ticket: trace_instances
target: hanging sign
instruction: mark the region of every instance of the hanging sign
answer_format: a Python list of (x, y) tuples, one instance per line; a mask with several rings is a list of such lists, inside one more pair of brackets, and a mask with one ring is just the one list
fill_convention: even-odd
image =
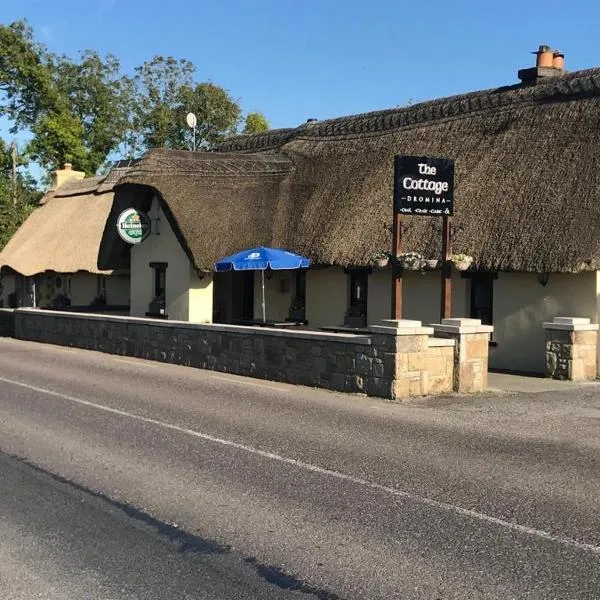
[(453, 159), (443, 159), (427, 157), (396, 156), (394, 166), (394, 212), (401, 214), (412, 215), (439, 216), (453, 216), (454, 163)]
[(143, 241), (150, 234), (151, 226), (150, 221), (146, 214), (133, 208), (129, 208), (120, 214), (117, 221), (117, 228), (119, 236), (126, 242), (132, 244), (137, 244)]

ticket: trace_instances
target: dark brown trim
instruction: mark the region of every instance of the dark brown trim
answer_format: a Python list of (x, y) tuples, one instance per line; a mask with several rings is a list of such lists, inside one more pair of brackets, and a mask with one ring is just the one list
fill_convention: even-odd
[(168, 267), (168, 263), (166, 262), (150, 262), (149, 265), (150, 268), (162, 268), (166, 269)]

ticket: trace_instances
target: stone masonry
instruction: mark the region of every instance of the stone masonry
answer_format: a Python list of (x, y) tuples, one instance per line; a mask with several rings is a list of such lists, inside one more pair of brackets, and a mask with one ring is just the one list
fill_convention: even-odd
[(455, 340), (454, 353), (454, 391), (461, 393), (472, 393), (484, 391), (488, 388), (488, 361), (490, 336), (493, 331), (493, 326), (482, 325), (481, 321), (477, 319), (456, 318), (458, 319), (443, 319), (441, 324), (432, 326), (436, 337)]
[(430, 338), (433, 328), (423, 327), (420, 321), (408, 320), (384, 320), (380, 325), (369, 328), (378, 335), (386, 335), (392, 339), (394, 345), (396, 370), (392, 397), (396, 399), (433, 394), (439, 394), (451, 392), (453, 388), (453, 364), (454, 342), (450, 340), (437, 340)]
[(0, 308), (0, 337), (14, 337), (14, 309), (6, 309)]
[(14, 336), (19, 339), (49, 343), (165, 362), (259, 378), (394, 399), (452, 392), (482, 391), (487, 386), (487, 358), (490, 327), (481, 326), (480, 321), (449, 320), (438, 326), (423, 328), (420, 321), (386, 320), (363, 335), (302, 330), (290, 330), (157, 320), (129, 317), (60, 312), (35, 309), (16, 309), (14, 313)]
[(550, 378), (577, 381), (592, 380), (597, 377), (597, 349), (599, 325), (590, 323), (590, 319), (584, 318), (556, 317), (552, 322), (543, 324), (546, 334), (546, 375)]
[(395, 367), (394, 340), (388, 336), (355, 335), (306, 331), (295, 331), (213, 324), (204, 324), (125, 317), (58, 312), (30, 309), (17, 309), (15, 313), (15, 338), (81, 348), (284, 382), (391, 398)]

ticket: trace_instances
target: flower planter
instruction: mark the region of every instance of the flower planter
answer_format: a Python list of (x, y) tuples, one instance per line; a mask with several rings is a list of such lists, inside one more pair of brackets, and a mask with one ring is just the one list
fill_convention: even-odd
[(423, 269), (425, 264), (421, 255), (415, 252), (408, 252), (400, 255), (395, 258), (396, 263), (401, 269), (409, 271), (418, 271)]
[(472, 263), (472, 261), (455, 261), (457, 262), (453, 262), (454, 267), (459, 271), (465, 271), (469, 269)]
[(377, 267), (382, 268), (386, 267), (389, 263), (389, 258), (382, 258), (380, 259), (375, 259), (375, 261), (374, 261)]
[(433, 270), (437, 269), (440, 263), (441, 262), (437, 259), (429, 259), (424, 261), (425, 263), (425, 267), (429, 270)]

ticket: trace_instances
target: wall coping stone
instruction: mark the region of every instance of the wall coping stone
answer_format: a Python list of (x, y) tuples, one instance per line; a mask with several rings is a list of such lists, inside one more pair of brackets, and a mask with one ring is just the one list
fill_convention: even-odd
[(11, 313), (15, 312), (16, 309), (12, 308), (0, 308), (0, 312), (7, 313)]
[(559, 317), (555, 317), (552, 322), (543, 322), (543, 328), (549, 330), (578, 331), (597, 331), (600, 329), (600, 325), (590, 323), (590, 318)]
[(100, 315), (89, 313), (76, 313), (65, 311), (42, 310), (33, 308), (14, 309), (15, 314), (34, 314), (44, 317), (66, 317), (71, 319), (88, 320), (149, 325), (154, 327), (181, 328), (214, 332), (237, 333), (247, 335), (282, 337), (293, 339), (306, 339), (318, 341), (327, 341), (363, 345), (372, 345), (372, 338), (368, 335), (360, 335), (348, 333), (338, 333), (302, 330), (298, 331), (286, 329), (220, 324), (204, 324), (185, 321), (166, 320), (138, 317), (111, 315)]
[[(432, 324), (432, 327), (435, 333), (446, 333), (463, 335), (465, 334), (492, 333), (494, 329), (493, 326), (485, 325), (481, 325), (481, 321), (473, 319), (468, 321), (475, 321), (479, 322), (479, 325), (466, 325), (468, 326), (447, 324), (443, 322), (440, 324)], [(449, 319), (443, 321), (451, 321)]]
[(429, 335), (433, 334), (433, 329), (429, 327), (423, 327), (421, 321), (404, 319), (397, 320), (393, 319), (385, 319), (380, 321), (378, 325), (369, 326), (369, 330), (373, 332), (397, 336), (412, 335)]
[(456, 343), (454, 339), (436, 338), (428, 338), (428, 347), (454, 347)]

